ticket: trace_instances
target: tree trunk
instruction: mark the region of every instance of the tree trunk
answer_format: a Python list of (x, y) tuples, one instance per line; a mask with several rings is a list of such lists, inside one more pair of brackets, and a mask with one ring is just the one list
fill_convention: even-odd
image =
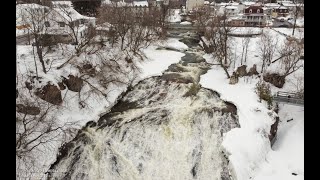
[[(34, 59), (35, 66), (37, 79), (39, 79), (38, 72), (37, 65), (35, 57), (33, 54)], [(33, 45), (33, 53), (34, 55), (34, 47)]]
[(227, 59), (227, 46), (226, 42), (227, 44), (227, 39), (225, 40), (224, 49), (224, 64), (227, 65), (228, 64)]
[(246, 46), (245, 51), (245, 56), (244, 61), (246, 64), (247, 56), (248, 46)]
[(244, 53), (245, 49), (245, 46), (243, 46), (241, 57), (241, 65), (243, 65), (243, 58), (245, 51)]
[(47, 72), (46, 71), (45, 64), (43, 60), (43, 55), (41, 46), (40, 48), (38, 44), (36, 47), (37, 49), (37, 53), (39, 60), (41, 63), (43, 71), (46, 75)]
[(295, 18), (293, 27), (292, 36), (294, 36), (294, 34), (296, 26), (296, 16)]
[(227, 66), (226, 68), (223, 64), (222, 67), (224, 70), (226, 74), (228, 79), (230, 78), (230, 76), (227, 70)]
[(123, 37), (125, 36), (121, 37), (121, 50), (123, 50), (124, 41), (125, 37)]
[(265, 62), (267, 60), (263, 59), (263, 65), (262, 63), (261, 73), (263, 73), (264, 72)]

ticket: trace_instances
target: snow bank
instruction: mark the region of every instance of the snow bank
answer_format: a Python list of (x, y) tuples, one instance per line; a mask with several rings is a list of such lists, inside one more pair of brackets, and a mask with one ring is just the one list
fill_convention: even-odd
[[(148, 59), (143, 62), (139, 63), (139, 66), (142, 70), (142, 74), (140, 75), (140, 79), (144, 79), (144, 78), (157, 75), (161, 75), (163, 71), (167, 69), (169, 65), (179, 62), (181, 58), (184, 54), (180, 52), (164, 50), (155, 50), (159, 47), (154, 45), (155, 46), (151, 46), (148, 48), (143, 50), (147, 58)], [(163, 42), (161, 46), (162, 47), (167, 47), (171, 49), (184, 50), (188, 49), (187, 45), (183, 43), (178, 41), (177, 39), (169, 38), (169, 39)]]
[[(266, 160), (261, 166), (257, 172), (254, 180), (285, 180), (283, 179), (304, 180), (304, 114), (304, 109), (303, 107), (288, 105), (279, 105), (280, 109), (279, 114), (281, 120), (278, 127), (277, 140), (273, 146), (273, 150), (268, 153)], [(288, 122), (286, 121), (292, 118), (294, 119)], [(296, 176), (291, 173), (297, 174)]]
[[(202, 75), (200, 82), (203, 86), (217, 91), (221, 94), (221, 98), (227, 101), (230, 101), (236, 105), (238, 109), (240, 128), (233, 129), (225, 134), (222, 144), (229, 158), (233, 176), (240, 180), (249, 180), (247, 179), (261, 180), (304, 179), (303, 160), (303, 107), (285, 106), (280, 106), (280, 110), (279, 115), (281, 120), (278, 131), (277, 140), (272, 150), (267, 136), (271, 125), (274, 121), (273, 117), (268, 115), (270, 112), (264, 104), (258, 102), (258, 97), (254, 91), (255, 85), (260, 78), (254, 77), (245, 77), (239, 78), (239, 82), (235, 85), (228, 84), (229, 81), (221, 67), (217, 66), (213, 66), (211, 70), (206, 74)], [(260, 72), (262, 63), (258, 50), (258, 44), (260, 40), (260, 36), (250, 38), (248, 50), (248, 56), (246, 64), (248, 71), (255, 63), (257, 66), (257, 71)], [(299, 78), (304, 78), (304, 69), (302, 68), (287, 77), (283, 88), (279, 89), (271, 85), (271, 89), (274, 94), (277, 91), (295, 91)], [(231, 37), (232, 55), (236, 62), (230, 69), (240, 66), (241, 53), (243, 48), (242, 41), (245, 38), (239, 37)], [(283, 41), (287, 38), (285, 35), (291, 35), (293, 28), (278, 28), (274, 29), (264, 28), (263, 31), (269, 33), (278, 40), (278, 46), (282, 45)], [(282, 72), (283, 68), (279, 61), (267, 67), (267, 72)], [(304, 36), (303, 29), (298, 28), (294, 36), (300, 38)], [(203, 56), (208, 62), (215, 63), (212, 55), (207, 54)], [(293, 116), (294, 120), (288, 124), (286, 120), (292, 118)], [(239, 31), (246, 31), (253, 28), (244, 28)], [(275, 52), (275, 59), (279, 56), (278, 52)], [(291, 174), (296, 172), (296, 176)]]
[(182, 25), (189, 25), (193, 23), (186, 21), (179, 23)]
[[(270, 127), (274, 121), (273, 118), (268, 115), (269, 110), (262, 104), (258, 102), (258, 97), (254, 91), (254, 87), (258, 79), (252, 78), (240, 78), (238, 84), (234, 85), (230, 85), (223, 70), (219, 66), (215, 66), (205, 74), (201, 76), (200, 84), (205, 87), (218, 91), (221, 95), (221, 98), (227, 101), (230, 101), (237, 106), (240, 125), (241, 128), (235, 128), (225, 134), (222, 145), (225, 149), (227, 155), (229, 155), (230, 164), (234, 178), (237, 177), (237, 180), (248, 180), (253, 175), (255, 170), (261, 162), (263, 162), (267, 153), (271, 150), (268, 135), (269, 130), (270, 132)], [(213, 62), (208, 56), (204, 56), (208, 62)]]
[(262, 28), (258, 28), (254, 27), (255, 28), (242, 27), (238, 27), (230, 32), (233, 34), (258, 34), (262, 33)]
[(186, 51), (188, 48), (189, 47), (185, 44), (179, 41), (178, 39), (174, 38), (170, 38), (166, 40), (159, 43), (158, 42), (158, 46), (171, 49), (181, 51)]

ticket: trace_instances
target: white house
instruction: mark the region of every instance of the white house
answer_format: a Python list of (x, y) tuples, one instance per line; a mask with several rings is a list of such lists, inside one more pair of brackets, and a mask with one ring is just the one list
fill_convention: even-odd
[(236, 7), (236, 9), (240, 12), (242, 12), (246, 6), (246, 5), (242, 3), (233, 2), (229, 2), (227, 3), (215, 3), (215, 5), (217, 8), (218, 9), (222, 8), (223, 7), (231, 6), (232, 7)]
[(189, 11), (196, 8), (203, 6), (204, 6), (204, 0), (187, 0), (186, 3), (186, 10)]
[(218, 14), (224, 14), (229, 17), (233, 17), (238, 15), (239, 14), (239, 10), (238, 7), (234, 6), (227, 5), (229, 6), (222, 6), (220, 7), (218, 12), (220, 13)]
[[(52, 8), (47, 7), (36, 4), (20, 4), (16, 6), (16, 27), (17, 31), (21, 31), (22, 28), (25, 31), (30, 29), (32, 30), (36, 25), (37, 30), (39, 34), (46, 34), (51, 35), (57, 37), (61, 40), (66, 38), (66, 41), (71, 41), (70, 38), (75, 36), (79, 37), (83, 37), (87, 31), (88, 25), (90, 24), (95, 26), (95, 18), (91, 17), (87, 17), (80, 14), (71, 7), (66, 5), (66, 6), (56, 5)], [(36, 24), (31, 21), (37, 21)]]
[[(45, 6), (43, 6), (36, 4), (17, 4), (16, 7), (16, 36), (21, 36), (29, 34), (30, 29), (33, 28), (33, 25), (36, 25), (39, 30), (44, 29), (42, 28), (44, 16), (46, 15), (49, 10), (49, 8)], [(34, 22), (39, 21), (39, 23), (33, 23), (34, 20)]]

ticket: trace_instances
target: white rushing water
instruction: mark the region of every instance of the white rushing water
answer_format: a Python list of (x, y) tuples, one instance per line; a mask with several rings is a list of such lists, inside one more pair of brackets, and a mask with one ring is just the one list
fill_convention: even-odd
[[(236, 108), (220, 99), (218, 93), (207, 89), (198, 87), (194, 88), (196, 83), (177, 83), (175, 78), (165, 80), (161, 77), (153, 77), (142, 81), (124, 95), (114, 107), (96, 123), (89, 124), (78, 134), (76, 138), (65, 146), (60, 152), (61, 154), (56, 163), (51, 168), (51, 179), (72, 179), (79, 180), (84, 179), (95, 180), (106, 179), (114, 180), (118, 179), (139, 180), (162, 180), (209, 179), (214, 180), (229, 179), (227, 161), (224, 157), (221, 149), (222, 135), (231, 129), (238, 126)], [(196, 63), (188, 63), (183, 65), (196, 67)]]

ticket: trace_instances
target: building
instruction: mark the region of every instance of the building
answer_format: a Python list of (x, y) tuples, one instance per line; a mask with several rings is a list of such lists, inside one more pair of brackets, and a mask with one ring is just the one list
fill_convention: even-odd
[(204, 0), (187, 0), (186, 3), (186, 9), (187, 11), (191, 11), (193, 9), (198, 8), (204, 6)]
[(283, 5), (275, 3), (269, 3), (264, 5), (266, 9), (266, 13), (272, 16), (272, 18), (283, 17), (285, 17), (290, 14), (289, 13), (290, 9), (287, 7)]
[(241, 27), (245, 26), (246, 19), (242, 17), (238, 16), (240, 17), (233, 17), (229, 19), (228, 24), (230, 26), (237, 27)]
[(21, 31), (22, 27), (27, 28), (29, 34), (29, 28), (32, 32), (33, 27), (31, 26), (35, 23), (39, 30), (38, 34), (42, 34), (48, 39), (53, 39), (57, 43), (68, 43), (75, 40), (75, 35), (78, 38), (84, 37), (86, 35), (89, 25), (95, 26), (95, 17), (87, 17), (80, 14), (71, 7), (66, 5), (60, 6), (56, 4), (52, 9), (48, 7), (35, 4), (20, 4), (16, 6), (17, 15), (16, 26), (17, 31)]
[(268, 17), (264, 12), (263, 8), (260, 6), (251, 6), (247, 8), (244, 11), (243, 17), (245, 18), (245, 26), (266, 26), (267, 21)]
[(285, 17), (289, 15), (289, 9), (287, 7), (281, 6), (277, 8), (274, 8), (272, 11), (273, 16), (280, 17)]
[(239, 13), (238, 7), (234, 6), (225, 6), (227, 7), (222, 7), (220, 8), (227, 17), (233, 17), (238, 15)]

